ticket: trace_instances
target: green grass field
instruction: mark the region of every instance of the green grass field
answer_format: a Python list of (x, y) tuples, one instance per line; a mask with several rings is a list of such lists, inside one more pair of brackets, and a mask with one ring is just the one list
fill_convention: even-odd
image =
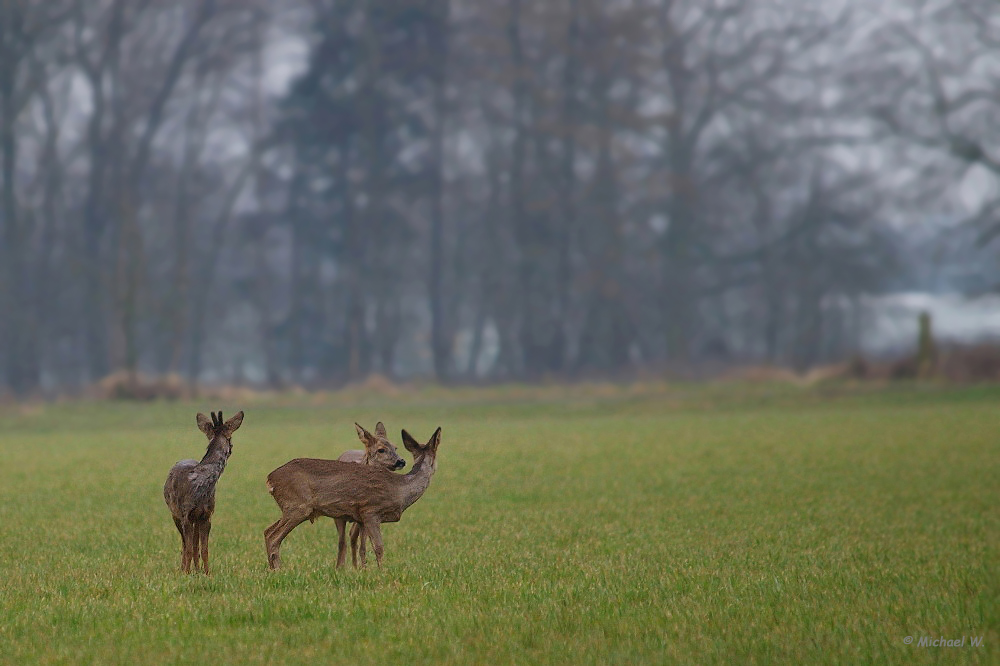
[[(430, 390), (387, 396), (347, 393), (250, 401), (246, 404), (65, 404), (0, 410), (0, 514), (3, 526), (0, 593), (0, 661), (7, 663), (603, 663), (998, 663), (1000, 657), (1000, 390), (902, 387), (884, 391), (724, 385), (651, 386)], [(283, 570), (267, 571), (261, 531), (280, 515), (263, 484), (268, 472), (294, 456), (332, 457), (358, 445), (352, 422), (369, 426), (384, 419), (394, 443), (402, 426), (422, 440), (443, 425), (438, 471), (426, 495), (385, 531), (386, 557), (382, 570), (336, 570), (336, 529), (329, 519), (301, 525), (283, 542)], [(213, 576), (179, 574), (180, 542), (160, 492), (168, 470), (179, 458), (200, 457), (207, 443), (195, 426), (195, 411), (247, 411), (221, 482), (211, 541)], [(983, 647), (918, 647), (921, 638), (983, 637)]]

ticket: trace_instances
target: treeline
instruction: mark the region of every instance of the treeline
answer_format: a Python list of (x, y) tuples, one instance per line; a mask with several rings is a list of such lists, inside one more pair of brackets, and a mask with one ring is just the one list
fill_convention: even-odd
[(429, 0), (0, 0), (0, 384), (15, 395), (85, 385), (114, 372), (181, 375), (191, 381), (334, 384), (377, 372), (389, 375), (431, 374), (446, 380), (610, 373), (632, 368), (762, 359), (801, 367), (850, 352), (857, 344), (856, 298), (899, 282), (907, 220), (974, 224), (984, 245), (995, 234), (1000, 153), (995, 151), (1000, 10), (991, 0), (901, 1), (888, 8), (864, 2), (815, 3), (802, 0), (560, 0), (550, 2)]

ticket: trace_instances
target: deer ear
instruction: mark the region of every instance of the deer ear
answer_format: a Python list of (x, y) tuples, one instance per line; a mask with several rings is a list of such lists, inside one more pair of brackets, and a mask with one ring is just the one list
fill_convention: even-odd
[(196, 422), (198, 427), (207, 437), (212, 438), (216, 432), (213, 424), (205, 414), (199, 412), (196, 416)]
[[(227, 421), (224, 424), (224, 429), (231, 435), (241, 426), (244, 416), (244, 412), (241, 410)], [(221, 422), (222, 415), (220, 410), (219, 416)]]
[(368, 448), (374, 445), (374, 437), (364, 428), (357, 423), (355, 423), (356, 428), (359, 439), (364, 446)]
[(420, 452), (423, 448), (405, 429), (401, 430), (401, 435), (404, 447), (413, 454)]
[(387, 439), (387, 435), (385, 427), (383, 423), (380, 421), (376, 424), (375, 431), (375, 436), (380, 438)]
[(442, 432), (441, 427), (438, 427), (428, 442), (426, 448), (436, 451), (440, 443), (441, 437)]

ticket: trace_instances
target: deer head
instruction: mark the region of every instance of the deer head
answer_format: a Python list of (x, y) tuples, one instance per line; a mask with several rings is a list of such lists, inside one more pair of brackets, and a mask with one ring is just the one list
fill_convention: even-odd
[(241, 410), (227, 421), (223, 421), (223, 416), (221, 410), (217, 412), (211, 412), (211, 420), (202, 413), (197, 414), (196, 421), (199, 428), (209, 440), (209, 447), (224, 445), (227, 456), (231, 451), (232, 445), (231, 439), (233, 434), (240, 426), (245, 415)]
[(414, 465), (421, 463), (429, 465), (431, 471), (436, 470), (436, 454), (441, 438), (441, 429), (439, 426), (426, 444), (420, 445), (404, 428), (401, 432), (404, 447), (414, 455)]
[(382, 422), (377, 422), (374, 435), (358, 424), (355, 424), (359, 439), (365, 447), (365, 464), (373, 464), (388, 469), (402, 469), (407, 464), (398, 454), (396, 447), (386, 438), (386, 431)]

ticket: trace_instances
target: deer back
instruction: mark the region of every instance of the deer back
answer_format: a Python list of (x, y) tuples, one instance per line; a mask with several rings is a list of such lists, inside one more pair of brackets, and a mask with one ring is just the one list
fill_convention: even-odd
[(164, 498), (173, 516), (179, 519), (183, 514), (183, 500), (190, 495), (190, 481), (189, 474), (199, 462), (190, 458), (178, 462), (171, 468), (164, 486)]
[(379, 468), (334, 460), (299, 458), (288, 462), (270, 473), (267, 478), (268, 489), (283, 512), (308, 510), (312, 517), (323, 515), (333, 518), (345, 517), (360, 522), (363, 515), (377, 515), (382, 522), (398, 521), (403, 509), (405, 477)]
[(365, 461), (365, 450), (348, 450), (339, 456), (337, 460), (344, 462), (363, 464)]

